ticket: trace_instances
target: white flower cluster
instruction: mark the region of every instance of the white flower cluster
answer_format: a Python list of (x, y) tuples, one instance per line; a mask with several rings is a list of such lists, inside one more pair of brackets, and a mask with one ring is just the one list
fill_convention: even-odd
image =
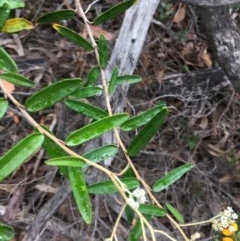
[(234, 232), (235, 230), (235, 229), (231, 224), (235, 223), (238, 218), (238, 215), (233, 211), (232, 207), (227, 207), (224, 211), (220, 213), (216, 219), (214, 219), (213, 224), (213, 229), (217, 231), (221, 231), (226, 228), (228, 228), (230, 232)]
[(193, 241), (194, 241), (200, 238), (201, 236), (201, 234), (197, 232), (193, 234), (192, 233), (190, 240)]
[(127, 203), (130, 207), (134, 209), (138, 209), (139, 205), (145, 203), (146, 201), (146, 192), (145, 190), (141, 188), (139, 188), (135, 189), (132, 193), (130, 193), (128, 200), (127, 198)]

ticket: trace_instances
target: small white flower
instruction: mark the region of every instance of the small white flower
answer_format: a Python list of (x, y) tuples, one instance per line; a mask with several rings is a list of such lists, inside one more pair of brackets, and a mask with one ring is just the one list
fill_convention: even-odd
[(139, 203), (134, 200), (133, 197), (129, 197), (126, 201), (129, 206), (134, 209), (138, 209), (139, 207)]
[(146, 201), (146, 192), (145, 190), (141, 188), (138, 188), (134, 190), (132, 194), (134, 198), (135, 197), (136, 198), (138, 203), (141, 204), (145, 203)]
[(231, 211), (227, 209), (226, 208), (223, 212), (223, 214), (227, 217), (231, 217)]
[(234, 212), (232, 208), (233, 207), (227, 207), (227, 208), (226, 211), (227, 209), (230, 213)]
[(231, 217), (233, 219), (238, 219), (238, 215), (235, 213), (233, 213)]

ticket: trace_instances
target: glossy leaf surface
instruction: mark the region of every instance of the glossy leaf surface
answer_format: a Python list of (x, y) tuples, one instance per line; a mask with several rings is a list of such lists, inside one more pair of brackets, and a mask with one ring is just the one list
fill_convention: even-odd
[(130, 84), (134, 84), (139, 82), (142, 81), (142, 77), (137, 75), (121, 75), (123, 76), (118, 76), (117, 79), (117, 84), (119, 85), (124, 83), (125, 82), (129, 83)]
[(75, 16), (75, 12), (76, 11), (72, 10), (64, 9), (66, 10), (61, 10), (49, 13), (46, 14), (38, 18), (36, 21), (38, 24), (42, 24), (58, 22), (58, 21), (65, 20), (69, 19)]
[(155, 205), (149, 204), (140, 204), (139, 209), (140, 212), (145, 215), (148, 215), (161, 217), (166, 216), (166, 211), (164, 209), (160, 208)]
[(9, 33), (15, 33), (24, 30), (29, 30), (33, 28), (33, 27), (32, 23), (27, 20), (23, 18), (12, 18), (14, 19), (10, 19), (5, 22), (1, 30), (2, 32)]
[(129, 0), (118, 4), (107, 10), (106, 11), (99, 15), (94, 19), (93, 24), (98, 25), (103, 23), (111, 19), (115, 18), (126, 11), (129, 8), (138, 0)]
[(90, 224), (92, 220), (92, 209), (90, 200), (89, 195), (87, 190), (85, 178), (83, 170), (81, 168), (69, 167), (69, 179), (71, 187), (73, 192), (74, 198), (76, 202), (78, 209), (82, 216), (82, 217), (87, 224)]
[(169, 172), (164, 176), (158, 180), (153, 184), (152, 188), (154, 192), (159, 192), (165, 189), (172, 184), (181, 178), (183, 175), (194, 167), (194, 165), (190, 163), (188, 163), (174, 169)]
[(44, 140), (44, 136), (40, 134), (36, 133), (35, 133), (28, 136), (22, 140), (9, 150), (0, 160), (0, 181), (7, 177), (9, 175), (19, 167), (29, 158), (39, 149), (42, 144)]
[(98, 41), (99, 55), (99, 61), (101, 68), (105, 69), (108, 63), (108, 55), (109, 57), (108, 49), (108, 45), (106, 40), (104, 36), (104, 35), (101, 34), (99, 37)]
[(0, 78), (5, 80), (16, 85), (28, 87), (31, 87), (35, 84), (32, 81), (25, 77), (19, 74), (13, 72), (10, 72), (6, 73), (0, 74)]
[(82, 128), (73, 132), (67, 137), (66, 142), (67, 145), (72, 146), (78, 145), (83, 143), (96, 137), (101, 135), (115, 127), (119, 126), (128, 118), (128, 114), (119, 114), (111, 116), (105, 117), (90, 124), (85, 126)]
[(6, 99), (2, 98), (0, 98), (0, 119), (4, 116), (8, 108), (8, 101)]
[(102, 118), (108, 116), (108, 113), (105, 111), (97, 107), (87, 103), (81, 101), (68, 99), (64, 101), (65, 104), (73, 110), (91, 118), (97, 120)]
[(70, 95), (71, 93), (75, 91), (82, 86), (82, 80), (77, 78), (73, 79), (65, 79), (52, 84), (46, 87), (41, 89), (41, 90), (34, 94), (26, 100), (25, 105), (28, 111), (38, 111), (44, 109), (53, 105), (59, 101)]
[(117, 80), (118, 74), (118, 68), (114, 68), (113, 72), (112, 73), (111, 78), (109, 82), (109, 90), (108, 90), (110, 95), (113, 94), (116, 87)]
[(156, 133), (157, 133), (164, 122), (167, 115), (167, 107), (163, 108), (162, 108), (160, 112), (151, 119), (143, 128), (139, 133), (132, 141), (128, 147), (127, 151), (128, 151), (129, 156), (134, 156), (140, 152), (149, 142)]
[(10, 55), (6, 52), (4, 48), (0, 47), (0, 69), (4, 71), (11, 72), (17, 72), (18, 70), (17, 66), (15, 62)]
[(69, 97), (72, 98), (77, 98), (79, 99), (86, 98), (94, 96), (98, 96), (102, 94), (102, 88), (96, 87), (83, 87), (78, 90), (72, 93)]
[(121, 129), (125, 131), (129, 131), (134, 130), (139, 127), (144, 125), (150, 121), (154, 116), (163, 110), (165, 110), (167, 105), (163, 104), (154, 107), (136, 116), (131, 118), (126, 121), (121, 125)]
[(168, 203), (166, 203), (166, 206), (167, 208), (176, 219), (177, 220), (181, 223), (184, 223), (184, 218), (182, 214), (174, 207), (170, 204)]
[[(118, 192), (118, 190), (114, 184), (111, 180), (106, 180), (108, 181), (102, 181), (88, 186), (88, 192), (92, 194), (108, 194)], [(129, 190), (134, 189), (138, 187), (139, 185), (139, 183), (137, 179), (135, 178), (124, 178), (120, 179), (126, 186)]]
[(91, 50), (93, 49), (92, 44), (80, 35), (74, 31), (68, 28), (58, 24), (53, 24), (53, 28), (59, 33), (73, 43), (85, 49), (86, 50)]
[(7, 225), (0, 223), (0, 241), (8, 241), (13, 240), (14, 236), (14, 229), (11, 227)]
[(48, 165), (54, 166), (58, 166), (75, 167), (81, 167), (81, 168), (85, 165), (85, 161), (80, 158), (69, 156), (64, 156), (60, 157), (47, 160), (45, 163)]

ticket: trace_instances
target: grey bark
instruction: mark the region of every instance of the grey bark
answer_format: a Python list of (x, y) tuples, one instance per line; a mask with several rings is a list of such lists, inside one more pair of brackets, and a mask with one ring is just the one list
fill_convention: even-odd
[(223, 6), (227, 5), (240, 3), (240, 0), (175, 0), (175, 2), (178, 2), (191, 5), (200, 6), (205, 6), (212, 7)]
[(240, 35), (239, 30), (236, 24), (230, 15), (228, 6), (224, 6), (220, 7), (199, 7), (200, 15), (204, 26), (207, 32), (210, 43), (218, 62), (220, 66), (228, 77), (236, 91), (240, 93)]

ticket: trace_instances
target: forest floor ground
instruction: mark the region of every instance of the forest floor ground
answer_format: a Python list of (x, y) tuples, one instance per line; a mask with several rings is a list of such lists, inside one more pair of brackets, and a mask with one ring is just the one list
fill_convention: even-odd
[[(160, 92), (166, 77), (176, 74), (186, 74), (213, 68), (216, 64), (209, 48), (206, 35), (193, 8), (169, 2), (164, 0), (158, 8), (150, 27), (138, 65), (135, 73), (142, 76), (143, 81), (131, 87), (128, 94), (126, 110), (132, 113), (133, 108), (137, 113), (163, 101), (169, 106), (169, 114), (166, 122), (154, 139), (134, 161), (139, 172), (149, 184), (172, 169), (185, 163), (194, 162), (196, 167), (179, 181), (160, 194), (158, 198), (163, 205), (167, 202), (175, 206), (185, 217), (185, 222), (201, 221), (212, 217), (228, 206), (232, 206), (236, 211), (240, 210), (240, 136), (240, 122), (239, 95), (228, 91), (223, 91), (211, 96), (193, 93), (187, 96)], [(40, 87), (61, 79), (72, 77), (78, 77), (85, 78), (90, 68), (96, 64), (93, 53), (85, 52), (58, 35), (48, 24), (47, 26), (36, 26), (33, 30), (12, 35), (1, 34), (0, 44), (14, 57), (22, 74), (35, 81), (35, 87), (29, 91), (23, 88), (16, 88), (15, 95), (18, 100), (23, 103), (25, 99)], [(23, 240), (22, 236), (32, 219), (37, 216), (42, 207), (54, 194), (64, 181), (62, 176), (54, 169), (43, 164), (47, 158), (46, 153), (40, 151), (37, 156), (0, 184), (0, 204), (2, 208), (7, 207), (8, 213), (4, 218), (4, 222), (11, 224), (17, 232), (16, 240)], [(93, 197), (93, 205), (100, 206), (95, 212), (95, 221), (93, 225), (87, 226), (82, 223), (71, 195), (50, 220), (48, 225), (60, 225), (61, 232), (53, 227), (48, 231), (42, 233), (41, 240), (102, 240), (110, 235), (117, 214), (109, 208), (106, 201), (108, 197), (101, 198)], [(20, 139), (32, 132), (32, 128), (12, 106), (5, 117), (0, 121), (0, 154), (4, 153)], [(63, 138), (73, 129), (84, 124), (86, 120), (82, 117), (71, 116), (71, 112), (64, 113), (60, 104), (53, 109), (48, 110), (32, 115), (39, 123), (52, 126), (59, 138)], [(32, 1), (28, 0), (24, 9), (19, 11), (19, 15), (33, 22), (38, 17), (45, 13), (66, 7), (60, 0), (46, 1)], [(95, 35), (104, 30), (112, 49), (121, 25), (122, 16), (100, 27), (93, 30)], [(188, 235), (197, 231), (201, 233), (201, 240), (207, 240), (211, 235), (211, 225), (190, 227), (185, 230)], [(66, 22), (68, 27), (85, 34), (83, 25), (80, 19), (75, 18)], [(130, 228), (123, 222), (119, 231), (120, 240), (124, 240)], [(111, 169), (116, 170), (122, 167), (120, 159), (116, 158)], [(103, 9), (117, 1), (99, 1)], [(174, 232), (166, 219), (156, 220)], [(82, 233), (82, 239), (74, 238), (70, 231), (75, 230), (77, 234)], [(63, 123), (54, 117), (63, 118), (62, 114), (69, 115), (63, 117), (70, 122)], [(233, 17), (238, 18), (238, 10), (234, 9)], [(84, 1), (84, 8), (91, 1)], [(92, 10), (88, 17), (95, 14)], [(129, 136), (123, 136), (127, 142)], [(65, 124), (71, 122), (71, 127)]]

